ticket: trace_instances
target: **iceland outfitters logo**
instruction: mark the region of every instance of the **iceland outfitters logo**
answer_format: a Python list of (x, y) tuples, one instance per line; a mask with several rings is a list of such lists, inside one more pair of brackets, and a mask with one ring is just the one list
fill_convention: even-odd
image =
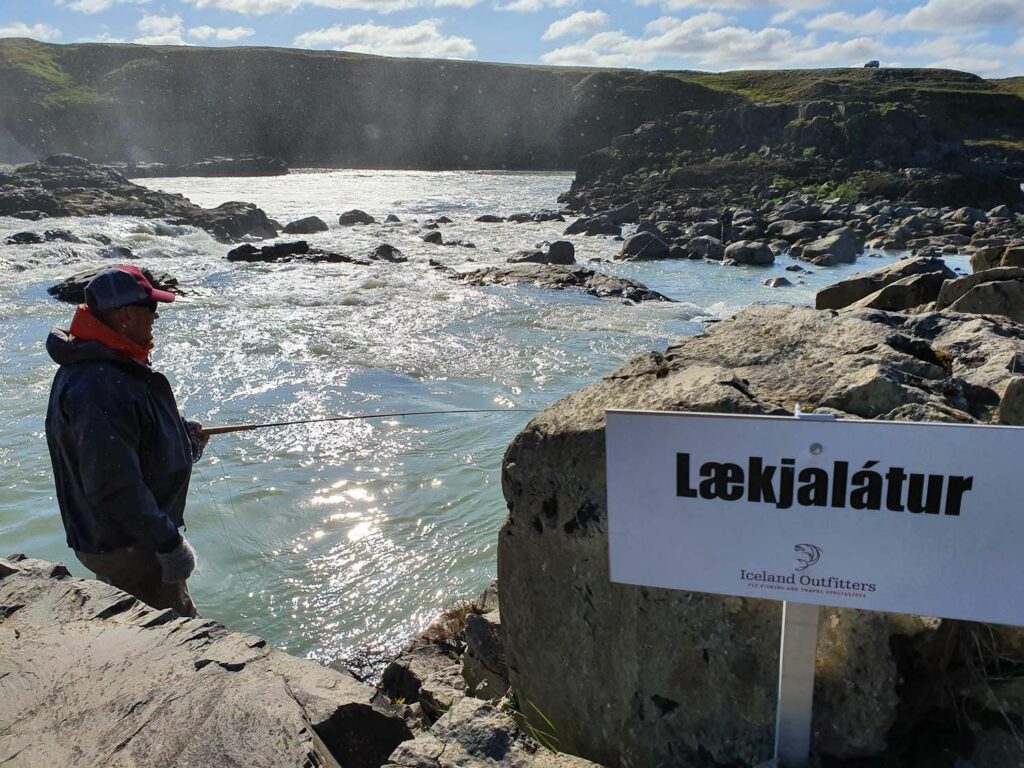
[(817, 545), (805, 543), (795, 545), (794, 549), (797, 554), (796, 560), (800, 564), (794, 569), (797, 573), (804, 571), (818, 563), (821, 559), (822, 551)]

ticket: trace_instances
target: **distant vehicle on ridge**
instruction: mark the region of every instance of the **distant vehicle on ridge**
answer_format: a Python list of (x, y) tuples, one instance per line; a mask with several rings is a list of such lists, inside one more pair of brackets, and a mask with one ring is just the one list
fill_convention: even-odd
[(877, 60), (871, 60), (864, 64), (864, 68), (879, 68), (881, 63)]

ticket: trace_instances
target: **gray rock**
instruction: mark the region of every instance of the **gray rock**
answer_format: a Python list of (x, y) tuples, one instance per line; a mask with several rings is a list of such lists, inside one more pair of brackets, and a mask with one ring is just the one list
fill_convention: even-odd
[(570, 265), (575, 263), (575, 247), (570, 241), (560, 240), (551, 243), (548, 249), (548, 263), (557, 264)]
[(1000, 400), (999, 409), (999, 422), (1006, 425), (1019, 426), (1024, 426), (1024, 376), (1019, 375), (1014, 377), (1008, 382)]
[(499, 609), (495, 608), (485, 613), (478, 614), (472, 613), (466, 616), (464, 629), (466, 649), (462, 657), (462, 676), (471, 694), (477, 698), (490, 699), (502, 698), (509, 688), (507, 665), (505, 659), (501, 636), (501, 621)]
[(1001, 256), (998, 266), (1005, 267), (1024, 267), (1024, 245), (1008, 246)]
[(622, 233), (621, 226), (615, 223), (605, 216), (599, 214), (598, 216), (584, 217), (570, 224), (564, 231), (564, 235), (582, 234), (590, 236), (603, 235), (620, 236)]
[(441, 232), (437, 230), (427, 232), (423, 237), (422, 235), (422, 240), (428, 243), (441, 245), (443, 242), (443, 238)]
[(466, 695), (466, 684), (462, 676), (462, 669), (457, 651), (446, 643), (430, 641), (424, 638), (418, 638), (384, 670), (380, 687), (392, 701), (401, 701), (406, 704), (419, 703), (431, 723), (449, 710), (453, 704)]
[(365, 225), (377, 223), (374, 217), (359, 209), (352, 209), (340, 215), (339, 220), (339, 224), (343, 226), (351, 226), (359, 224)]
[(329, 227), (323, 220), (316, 216), (309, 216), (289, 223), (284, 227), (283, 232), (287, 234), (312, 234), (320, 232), (328, 231)]
[(936, 301), (936, 309), (941, 310), (951, 306), (955, 302), (977, 286), (985, 283), (1024, 279), (1024, 267), (998, 267), (947, 281), (943, 286)]
[(785, 277), (775, 277), (763, 281), (762, 284), (771, 288), (776, 288), (793, 287), (793, 283)]
[[(1024, 326), (958, 314), (896, 315), (869, 309), (840, 313), (774, 306), (751, 308), (665, 350), (640, 356), (593, 385), (562, 400), (537, 417), (515, 439), (505, 455), (502, 484), (510, 515), (499, 536), (498, 559), (503, 640), (513, 690), (551, 719), (563, 749), (607, 765), (754, 765), (768, 758), (773, 744), (780, 611), (778, 603), (611, 584), (608, 569), (604, 413), (609, 408), (790, 415), (794, 402), (813, 408), (846, 406), (865, 418), (900, 417), (913, 412), (950, 414), (990, 422), (1024, 343)], [(925, 722), (940, 712), (978, 735), (986, 724), (966, 720), (954, 700), (935, 698), (933, 684), (951, 672), (947, 642), (957, 639), (955, 622), (852, 610), (824, 609), (818, 641), (814, 751), (836, 761), (860, 759), (881, 764), (906, 765), (933, 736)], [(980, 685), (983, 673), (956, 667)], [(893, 731), (909, 735), (903, 742), (888, 739)], [(915, 673), (904, 674), (910, 659)], [(928, 708), (908, 706), (926, 700)]]
[(489, 214), (485, 214), (475, 219), (476, 222), (485, 223), (500, 223), (506, 221), (503, 217), (495, 215)]
[(688, 252), (702, 258), (719, 261), (725, 258), (726, 247), (719, 239), (709, 236), (699, 236), (688, 241), (685, 248)]
[(1024, 279), (984, 282), (973, 287), (948, 307), (949, 311), (991, 315), (1002, 315), (1020, 323), (1024, 323)]
[(889, 283), (879, 290), (851, 304), (848, 308), (868, 308), (895, 312), (909, 310), (921, 307), (935, 301), (946, 278), (941, 272), (929, 272), (920, 274), (914, 274)]
[[(404, 742), (393, 753), (384, 768), (600, 768), (594, 764), (567, 754), (559, 754), (544, 748), (524, 733), (509, 715), (499, 711), (491, 703), (469, 698), (460, 701), (426, 733), (412, 741)], [(550, 745), (557, 747), (557, 734)], [(547, 741), (551, 741), (549, 737), (541, 735)]]
[(386, 261), (394, 263), (402, 263), (409, 260), (398, 248), (386, 243), (380, 243), (369, 256), (370, 260), (382, 261)]
[(391, 223), (401, 223), (400, 219), (397, 215), (389, 213), (384, 220), (384, 223), (388, 224)]
[(739, 264), (764, 266), (773, 264), (775, 259), (774, 254), (766, 243), (756, 241), (740, 240), (727, 246), (724, 253), (724, 260)]
[(998, 266), (1005, 248), (1001, 246), (985, 246), (978, 249), (970, 258), (970, 264), (972, 272), (980, 272)]
[(791, 243), (795, 243), (799, 240), (812, 240), (818, 237), (817, 229), (803, 221), (794, 221), (783, 219), (780, 221), (774, 221), (768, 225), (768, 233), (770, 237), (779, 239)]
[(913, 258), (899, 261), (891, 265), (873, 270), (838, 282), (823, 289), (816, 294), (815, 305), (817, 309), (837, 309), (848, 306), (892, 283), (912, 275), (930, 273), (940, 274), (944, 279), (954, 279), (958, 276), (939, 258)]
[(863, 243), (852, 229), (843, 228), (835, 231), (831, 234), (805, 245), (801, 258), (812, 261), (828, 255), (834, 263), (854, 263), (858, 255), (863, 249)]
[(403, 720), (388, 706), (373, 703), (375, 690), (350, 676), (274, 650), (258, 637), (231, 632), (213, 620), (181, 618), (172, 611), (152, 609), (114, 587), (95, 581), (73, 579), (62, 565), (15, 558), (0, 561), (0, 669), (5, 695), (0, 698), (0, 755), (12, 766), (76, 765), (81, 766), (222, 766), (232, 768), (380, 765), (410, 733)]
[(625, 240), (621, 249), (615, 258), (619, 260), (635, 261), (664, 259), (669, 257), (669, 245), (656, 235), (649, 232), (639, 232)]
[(529, 263), (522, 263), (499, 267), (487, 267), (467, 273), (450, 273), (449, 277), (477, 286), (531, 284), (548, 289), (561, 290), (567, 288), (578, 288), (591, 295), (601, 298), (619, 298), (631, 301), (673, 301), (667, 297), (649, 289), (641, 283), (628, 279), (608, 276), (583, 267)]

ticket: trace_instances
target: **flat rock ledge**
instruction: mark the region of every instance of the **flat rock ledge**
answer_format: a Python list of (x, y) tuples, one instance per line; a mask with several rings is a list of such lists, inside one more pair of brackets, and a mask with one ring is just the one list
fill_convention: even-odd
[(446, 272), (450, 278), (474, 286), (531, 284), (545, 289), (562, 290), (569, 288), (577, 288), (590, 295), (600, 298), (617, 298), (632, 302), (651, 301), (671, 302), (675, 301), (633, 280), (606, 275), (584, 267), (553, 264), (541, 264), (528, 262), (486, 267), (463, 274), (432, 261), (431, 266)]
[[(777, 602), (611, 584), (608, 563), (604, 413), (610, 408), (791, 415), (794, 405), (849, 418), (1021, 424), (1024, 413), (1024, 325), (1005, 318), (947, 311), (907, 315), (868, 309), (833, 310), (764, 306), (751, 308), (661, 352), (642, 355), (596, 383), (560, 401), (532, 421), (510, 444), (503, 463), (503, 491), (510, 513), (499, 535), (498, 561), (504, 653), (511, 685), (535, 727), (557, 732), (562, 750), (611, 766), (752, 766), (772, 756), (781, 608)], [(823, 608), (818, 640), (813, 733), (813, 755), (824, 765), (1020, 766), (1022, 751), (1014, 725), (1024, 714), (1024, 677), (1004, 672), (1024, 663), (1024, 630), (915, 616)]]
[(412, 735), (394, 707), (375, 700), (376, 690), (351, 676), (272, 649), (260, 638), (230, 631), (212, 620), (182, 618), (171, 610), (154, 610), (115, 588), (96, 581), (71, 578), (64, 566), (15, 556), (0, 562), (0, 763), (7, 768), (34, 768), (38, 766), (211, 767), (379, 768), (399, 744)]

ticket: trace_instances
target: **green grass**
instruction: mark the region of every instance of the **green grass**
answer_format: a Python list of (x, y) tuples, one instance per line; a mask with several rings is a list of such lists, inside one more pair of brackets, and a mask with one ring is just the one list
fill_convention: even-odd
[(55, 54), (56, 48), (25, 39), (0, 40), (0, 72), (7, 70), (25, 77), (34, 88), (36, 103), (46, 108), (93, 104), (102, 101), (102, 97), (92, 89), (76, 84), (72, 78), (59, 64)]

